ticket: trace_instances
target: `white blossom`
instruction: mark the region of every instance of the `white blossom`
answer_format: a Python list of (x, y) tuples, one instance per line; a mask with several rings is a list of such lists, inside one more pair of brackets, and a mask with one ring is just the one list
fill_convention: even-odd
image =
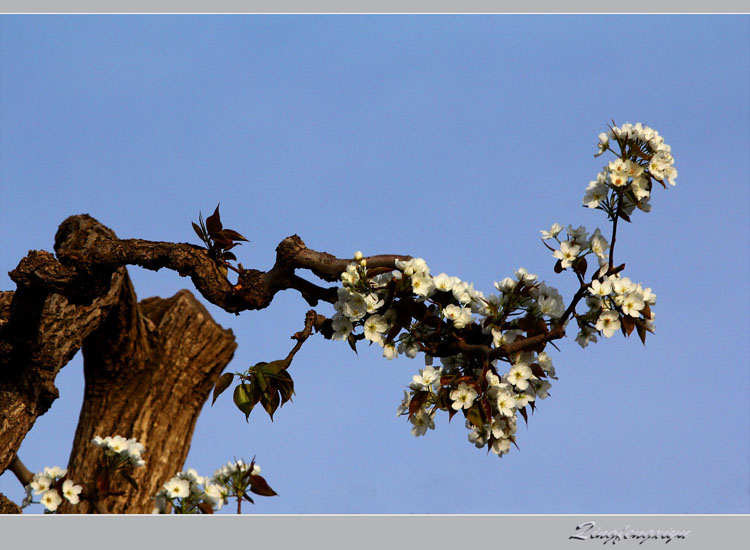
[(462, 382), (459, 386), (450, 393), (450, 399), (453, 401), (452, 406), (453, 410), (467, 409), (471, 407), (478, 394), (475, 389)]

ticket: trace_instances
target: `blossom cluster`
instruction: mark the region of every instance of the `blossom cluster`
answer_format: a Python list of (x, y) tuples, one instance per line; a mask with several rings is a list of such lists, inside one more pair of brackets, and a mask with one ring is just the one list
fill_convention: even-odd
[[(622, 197), (619, 209), (621, 217), (628, 218), (636, 207), (648, 213), (651, 208), (649, 202), (653, 182), (657, 181), (665, 188), (664, 181), (674, 186), (677, 175), (670, 147), (655, 129), (639, 124), (624, 124), (620, 127), (612, 126), (609, 132), (600, 134), (596, 157), (608, 150), (614, 153), (617, 158), (609, 163), (600, 171), (595, 180), (588, 184), (582, 203), (589, 208), (600, 208), (613, 215), (616, 195)], [(612, 149), (613, 144), (617, 144), (619, 151)]]
[(587, 230), (583, 225), (575, 229), (570, 225), (566, 226), (566, 240), (560, 240), (559, 236), (564, 228), (559, 224), (555, 223), (548, 231), (541, 231), (543, 240), (556, 240), (559, 244), (559, 250), (553, 249), (553, 256), (559, 260), (560, 269), (566, 269), (575, 265), (580, 258), (584, 258), (592, 253), (596, 256), (599, 266), (603, 266), (608, 259), (609, 243), (597, 227), (590, 237)]
[(25, 507), (33, 502), (33, 495), (40, 495), (40, 503), (44, 505), (46, 512), (55, 512), (63, 500), (63, 497), (72, 504), (78, 504), (80, 500), (79, 494), (82, 492), (82, 486), (75, 484), (75, 482), (66, 478), (67, 470), (56, 466), (52, 467), (45, 467), (43, 471), (34, 474), (32, 481), (26, 487), (26, 495), (21, 507)]
[[(414, 377), (397, 414), (408, 415), (414, 436), (424, 435), (428, 429), (434, 429), (434, 419), (438, 409), (446, 410), (452, 416), (460, 411), (466, 418), (470, 429), (469, 440), (479, 446), (487, 446), (499, 455), (506, 453), (514, 439), (517, 412), (526, 415), (526, 406), (534, 407), (537, 398), (546, 399), (555, 368), (545, 352), (527, 352), (512, 354), (509, 358), (480, 361), (476, 357), (453, 350), (450, 346), (457, 338), (486, 346), (486, 350), (494, 350), (538, 331), (547, 331), (564, 314), (565, 306), (560, 293), (523, 268), (494, 285), (498, 293), (485, 295), (460, 278), (443, 273), (433, 276), (423, 258), (396, 260), (394, 270), (370, 276), (366, 260), (358, 253), (342, 275), (332, 325), (334, 339), (354, 341), (364, 339), (383, 348), (383, 355), (391, 359), (403, 354), (411, 358), (424, 353), (426, 368)], [(433, 367), (434, 358), (440, 358), (441, 367)], [(503, 368), (501, 361), (509, 364)]]
[(106, 457), (110, 457), (123, 464), (128, 463), (133, 467), (141, 467), (145, 465), (145, 461), (143, 460), (141, 455), (144, 450), (144, 446), (134, 438), (128, 439), (118, 435), (103, 438), (99, 436), (95, 436), (92, 441), (93, 444), (105, 450)]
[(200, 476), (194, 468), (179, 473), (163, 485), (154, 498), (155, 504), (152, 514), (166, 514), (170, 503), (175, 514), (211, 513), (220, 510), (222, 506), (228, 502), (229, 497), (235, 497), (239, 500), (243, 499), (253, 502), (247, 494), (247, 490), (267, 496), (275, 493), (259, 475), (261, 469), (253, 460), (249, 465), (240, 458), (223, 466), (215, 471), (213, 477)]
[[(434, 275), (421, 257), (394, 261), (395, 270), (379, 268), (368, 272), (367, 260), (360, 251), (342, 274), (331, 325), (332, 339), (347, 341), (353, 348), (360, 339), (380, 346), (388, 360), (403, 354), (410, 358), (424, 353), (425, 367), (414, 377), (397, 412), (408, 417), (415, 437), (435, 428), (434, 419), (438, 410), (447, 411), (451, 417), (460, 411), (466, 419), (470, 442), (502, 456), (515, 442), (518, 413), (527, 420), (527, 407), (534, 410), (538, 399), (547, 398), (551, 379), (556, 379), (550, 356), (544, 352), (546, 333), (565, 328), (570, 316), (575, 318), (580, 330), (576, 340), (583, 348), (599, 334), (610, 337), (620, 328), (627, 336), (635, 329), (645, 342), (645, 332), (653, 332), (655, 296), (650, 289), (633, 283), (613, 268), (610, 244), (598, 227), (591, 235), (585, 227), (554, 225), (541, 237), (556, 259), (556, 273), (571, 267), (577, 274), (582, 287), (567, 309), (559, 292), (522, 268), (494, 285), (498, 293), (485, 295), (471, 284), (444, 273)], [(600, 134), (599, 155), (609, 150), (617, 155), (588, 186), (583, 205), (604, 210), (612, 221), (628, 219), (635, 208), (650, 212), (649, 198), (653, 182), (674, 184), (677, 175), (670, 147), (656, 131), (641, 124), (613, 126), (608, 134)], [(589, 254), (595, 257), (599, 267), (589, 283), (584, 283)], [(575, 305), (585, 296), (588, 312), (576, 314)], [(519, 346), (511, 346), (517, 340), (527, 340)], [(546, 244), (554, 239), (558, 247)], [(432, 366), (437, 357), (441, 366)], [(611, 149), (616, 143), (619, 153)]]
[(656, 304), (656, 296), (649, 287), (644, 288), (641, 283), (634, 283), (627, 277), (621, 277), (619, 273), (607, 276), (603, 275), (601, 271), (594, 278), (588, 288), (587, 303), (589, 311), (576, 317), (580, 330), (575, 340), (583, 347), (587, 347), (588, 343), (597, 341), (596, 335), (597, 331), (609, 338), (618, 330), (622, 329), (626, 334), (630, 334), (635, 327), (643, 340), (646, 331), (653, 333), (655, 315), (651, 308)]
[(218, 511), (227, 500), (227, 490), (213, 478), (200, 476), (196, 470), (191, 468), (186, 471), (179, 473), (163, 485), (159, 492), (154, 496), (155, 504), (152, 514), (163, 514), (167, 512), (167, 505), (171, 504), (176, 513), (181, 513), (185, 514), (196, 513), (200, 510), (202, 505), (207, 506), (213, 511)]

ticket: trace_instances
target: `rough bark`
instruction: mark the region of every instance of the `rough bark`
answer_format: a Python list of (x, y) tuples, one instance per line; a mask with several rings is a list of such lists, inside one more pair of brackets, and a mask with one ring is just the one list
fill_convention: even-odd
[(91, 263), (86, 252), (117, 239), (113, 232), (86, 215), (66, 219), (56, 235), (55, 246), (59, 259), (46, 251), (31, 251), (9, 275), (18, 286), (15, 292), (0, 292), (0, 474), (8, 468), (37, 417), (45, 413), (59, 394), (53, 382), (60, 369), (83, 347), (86, 391), (69, 467), (72, 476), (83, 473), (101, 451), (89, 443), (93, 435), (120, 435), (139, 438), (150, 452), (149, 475), (139, 472), (136, 477), (143, 486), (140, 499), (132, 495), (109, 502), (110, 511), (150, 511), (149, 494), (184, 463), (198, 414), (215, 381), (232, 356), (236, 346), (232, 332), (223, 330), (187, 290), (166, 301), (155, 297), (138, 304), (124, 266)]
[(17, 504), (10, 500), (4, 495), (0, 492), (0, 514), (21, 514), (22, 512), (21, 508)]
[[(71, 479), (90, 481), (102, 451), (90, 443), (94, 436), (118, 435), (135, 438), (145, 446), (146, 467), (136, 469), (133, 476), (140, 486), (138, 491), (123, 482), (116, 489), (125, 491), (125, 495), (103, 499), (102, 503), (111, 513), (149, 513), (153, 507), (152, 497), (164, 483), (182, 468), (190, 446), (191, 437), (200, 411), (219, 375), (232, 358), (236, 345), (232, 331), (221, 329), (190, 292), (183, 290), (170, 299), (150, 298), (137, 305), (132, 287), (127, 287), (118, 306), (97, 331), (83, 345), (85, 383), (84, 400), (68, 466)], [(74, 508), (67, 506), (61, 511), (90, 512), (90, 504), (83, 503)]]

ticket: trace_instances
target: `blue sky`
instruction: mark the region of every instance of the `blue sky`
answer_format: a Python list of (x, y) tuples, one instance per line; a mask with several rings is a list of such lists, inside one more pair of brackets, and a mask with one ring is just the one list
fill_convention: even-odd
[[(593, 156), (598, 135), (609, 121), (643, 123), (657, 129), (671, 146), (679, 174), (676, 188), (654, 190), (651, 214), (638, 213), (618, 233), (616, 259), (627, 264), (626, 274), (656, 292), (656, 333), (643, 344), (619, 335), (582, 350), (569, 336), (553, 355), (559, 379), (518, 437), (520, 448), (500, 459), (470, 445), (462, 422), (439, 417), (436, 430), (416, 439), (396, 412), (403, 390), (422, 364), (416, 359), (385, 360), (377, 349), (362, 347), (357, 357), (344, 345), (317, 337), (307, 342), (291, 367), (297, 395), (270, 420), (255, 410), (248, 425), (227, 394), (200, 416), (186, 465), (208, 475), (232, 457), (256, 458), (279, 497), (257, 499), (251, 513), (750, 513), (750, 405), (748, 217), (750, 18), (744, 16), (0, 16), (0, 290), (13, 289), (7, 274), (30, 249), (51, 249), (56, 228), (70, 214), (89, 213), (124, 238), (197, 242), (189, 223), (221, 202), (223, 222), (252, 240), (236, 251), (244, 267), (271, 268), (277, 243), (296, 232), (312, 248), (337, 255), (399, 253), (423, 257), (434, 272), (456, 275), (485, 291), (523, 265), (569, 297), (576, 287), (570, 273), (553, 274), (554, 259), (538, 238), (554, 222), (605, 228), (604, 214), (580, 207), (584, 189), (606, 161)], [(234, 330), (239, 344), (230, 372), (287, 354), (290, 335), (301, 328), (307, 303), (286, 291), (267, 310), (233, 316), (207, 304), (216, 321)], [(25, 440), (19, 454), (31, 470), (67, 463), (83, 390), (80, 355), (57, 378), (62, 395)], [(171, 296), (187, 282), (174, 274), (129, 268), (139, 297)], [(23, 492), (11, 473), (0, 476), (0, 491), (20, 502)]]

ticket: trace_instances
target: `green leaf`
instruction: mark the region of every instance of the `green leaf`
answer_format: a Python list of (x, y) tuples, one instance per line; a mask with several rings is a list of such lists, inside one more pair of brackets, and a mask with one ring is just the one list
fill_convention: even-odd
[(260, 387), (261, 392), (265, 393), (267, 390), (267, 382), (263, 373), (260, 369), (256, 371), (255, 376), (255, 381), (257, 382), (259, 389)]
[(273, 415), (279, 406), (280, 404), (280, 396), (278, 391), (274, 390), (270, 397), (264, 398), (261, 401), (261, 403), (273, 422)]
[(286, 369), (289, 365), (285, 359), (283, 360), (276, 360), (266, 364), (258, 372), (268, 375), (274, 375), (278, 374)]
[(234, 373), (224, 373), (217, 381), (215, 385), (213, 393), (213, 397), (211, 405), (213, 405), (219, 395), (223, 392), (230, 386), (232, 382), (234, 377)]
[(234, 391), (233, 398), (235, 405), (245, 414), (247, 422), (249, 415), (258, 399), (253, 395), (252, 386), (248, 384), (238, 384)]

